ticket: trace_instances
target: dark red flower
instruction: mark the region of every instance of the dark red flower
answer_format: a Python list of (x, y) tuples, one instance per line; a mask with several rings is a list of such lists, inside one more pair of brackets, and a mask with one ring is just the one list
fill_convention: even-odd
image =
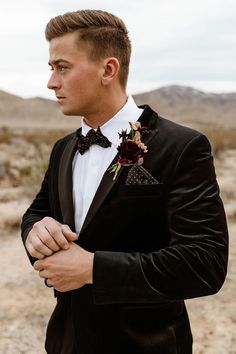
[(133, 164), (137, 164), (141, 165), (143, 162), (143, 158), (144, 154), (148, 152), (147, 147), (141, 140), (141, 136), (149, 134), (150, 130), (146, 127), (141, 127), (141, 124), (138, 122), (135, 123), (129, 122), (131, 130), (128, 134), (126, 129), (119, 133), (119, 138), (122, 140), (120, 144), (117, 148), (119, 155), (118, 161), (114, 164), (108, 168), (109, 171), (114, 173), (113, 181), (117, 177), (118, 173), (122, 166), (128, 166)]
[(142, 150), (136, 143), (131, 140), (128, 140), (124, 141), (119, 145), (117, 149), (119, 153), (119, 162), (122, 164), (132, 164), (138, 162), (138, 161), (142, 156)]

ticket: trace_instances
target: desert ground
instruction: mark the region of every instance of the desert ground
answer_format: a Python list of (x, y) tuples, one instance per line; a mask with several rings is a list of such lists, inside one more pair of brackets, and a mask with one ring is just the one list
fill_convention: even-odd
[[(52, 290), (46, 287), (32, 267), (27, 257), (20, 237), (19, 224), (22, 215), (29, 203), (31, 196), (19, 182), (19, 166), (23, 166), (20, 157), (14, 163), (12, 174), (15, 183), (11, 183), (7, 180), (2, 182), (0, 186), (0, 246), (1, 250), (0, 265), (1, 274), (0, 283), (0, 354), (44, 354), (44, 344), (45, 332), (47, 322), (54, 307), (55, 301)], [(194, 340), (194, 354), (236, 354), (236, 228), (236, 150), (229, 149), (221, 153), (215, 161), (218, 181), (225, 206), (228, 221), (230, 238), (230, 254), (227, 278), (222, 288), (218, 294), (202, 298), (188, 300), (186, 303), (188, 308)], [(33, 149), (27, 149), (28, 156), (23, 156), (28, 162), (33, 154)], [(20, 173), (27, 175), (27, 166)], [(18, 142), (18, 149), (23, 145)], [(27, 181), (32, 184), (34, 179)], [(13, 167), (5, 164), (8, 168)]]

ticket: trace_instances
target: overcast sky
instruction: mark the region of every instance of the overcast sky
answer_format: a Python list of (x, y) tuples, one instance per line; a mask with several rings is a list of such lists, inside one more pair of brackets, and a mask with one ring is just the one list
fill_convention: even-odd
[(127, 25), (133, 47), (128, 88), (129, 94), (147, 91), (166, 85), (175, 84), (191, 86), (207, 92), (236, 92), (236, 0), (106, 0), (76, 0), (4, 0), (0, 6), (0, 89), (25, 97), (39, 96), (43, 97), (54, 98), (53, 94), (48, 90), (46, 86), (50, 73), (48, 65), (48, 44), (44, 38), (44, 27), (51, 17), (70, 11), (89, 8), (109, 11), (121, 17)]

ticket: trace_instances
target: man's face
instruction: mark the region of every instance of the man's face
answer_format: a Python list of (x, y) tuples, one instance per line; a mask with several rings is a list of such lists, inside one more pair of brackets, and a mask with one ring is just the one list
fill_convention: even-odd
[(79, 45), (78, 42), (78, 35), (75, 31), (55, 38), (50, 41), (49, 54), (50, 52), (49, 64), (53, 71), (48, 83), (48, 88), (54, 90), (62, 111), (66, 115), (71, 115), (88, 116), (95, 113), (96, 115), (97, 104), (99, 104), (101, 88), (101, 78), (103, 71), (102, 61), (93, 61), (89, 58), (85, 44)]

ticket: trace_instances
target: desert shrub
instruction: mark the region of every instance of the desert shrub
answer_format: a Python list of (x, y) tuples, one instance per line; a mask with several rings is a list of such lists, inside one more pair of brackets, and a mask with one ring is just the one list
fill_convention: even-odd
[(8, 127), (2, 126), (4, 127), (0, 127), (0, 141), (1, 145), (2, 143), (6, 144), (10, 144), (11, 140), (14, 135), (14, 134)]
[(60, 138), (69, 133), (69, 131), (61, 130), (18, 130), (1, 128), (0, 132), (0, 136), (2, 136), (2, 140), (0, 140), (1, 161), (2, 169), (1, 185), (10, 185), (14, 187), (23, 186), (28, 193), (31, 194), (35, 193), (38, 189), (48, 165), (50, 152), (54, 143)]
[(38, 146), (42, 143), (44, 143), (51, 146), (59, 139), (69, 133), (71, 131), (63, 130), (37, 130), (33, 131), (26, 131), (23, 135), (24, 138), (27, 142), (36, 146)]
[(220, 153), (227, 149), (236, 149), (236, 129), (229, 130), (225, 129), (206, 129), (203, 131), (208, 138), (211, 143), (214, 156), (218, 157)]

